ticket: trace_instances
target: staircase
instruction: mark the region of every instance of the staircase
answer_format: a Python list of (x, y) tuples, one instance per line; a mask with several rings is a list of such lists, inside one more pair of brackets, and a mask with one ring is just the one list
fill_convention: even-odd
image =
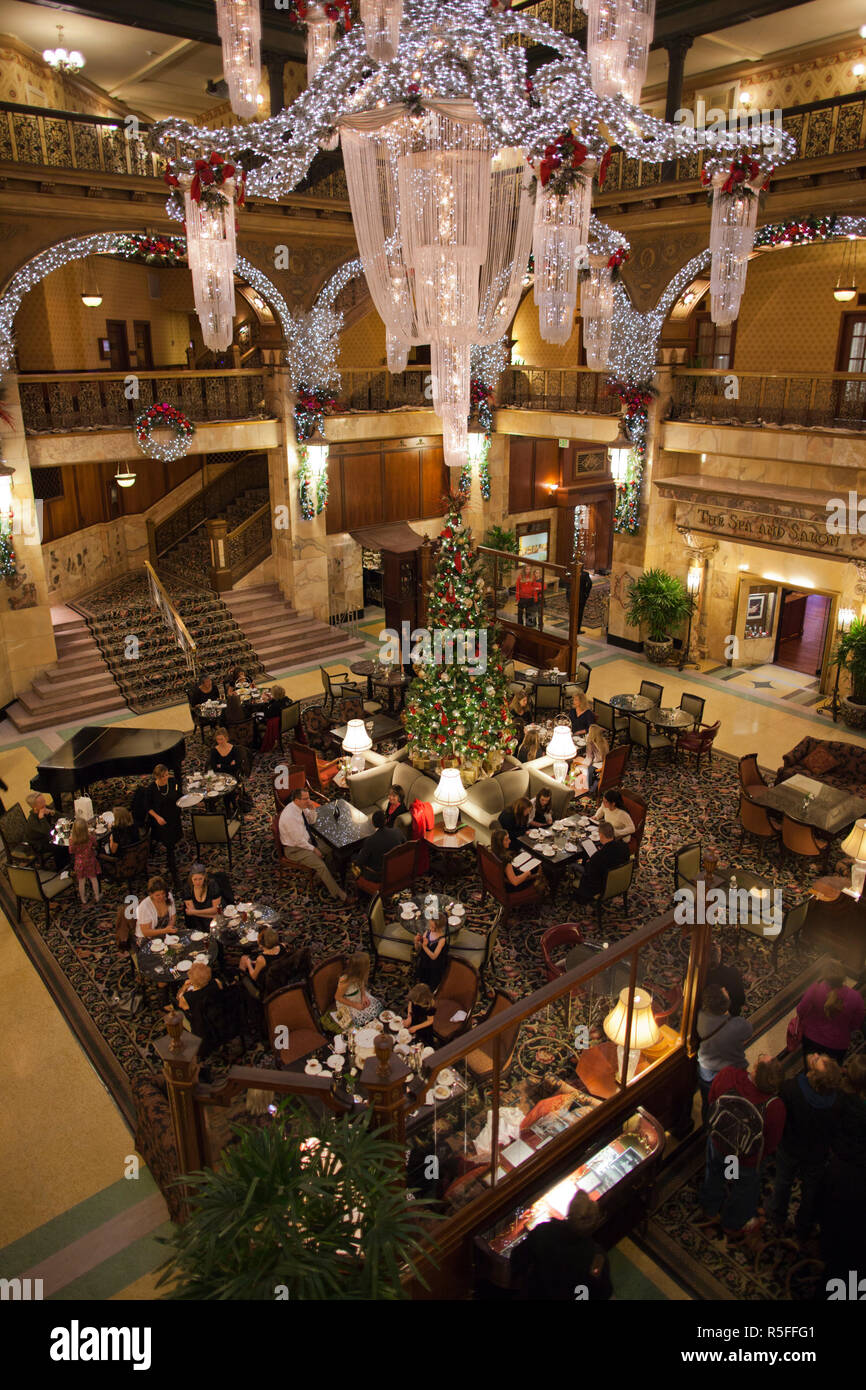
[[(179, 577), (186, 576), (204, 587), (208, 585), (211, 561), (206, 525), (202, 522), (198, 527), (179, 541), (159, 557), (158, 566), (160, 573), (168, 572)], [(269, 501), (268, 488), (249, 488), (226, 505), (223, 511), (229, 532), (233, 531)]]
[(265, 668), (273, 675), (295, 665), (303, 665), (315, 662), (326, 664), (358, 657), (365, 649), (365, 643), (347, 635), (338, 627), (327, 625), (318, 619), (300, 614), (285, 600), (276, 585), (235, 589), (223, 595), (223, 601)]
[(35, 678), (31, 687), (20, 693), (16, 701), (6, 711), (15, 728), (22, 732), (69, 723), (86, 724), (95, 716), (126, 709), (126, 702), (83, 618), (68, 607), (52, 608), (54, 636), (58, 660)]

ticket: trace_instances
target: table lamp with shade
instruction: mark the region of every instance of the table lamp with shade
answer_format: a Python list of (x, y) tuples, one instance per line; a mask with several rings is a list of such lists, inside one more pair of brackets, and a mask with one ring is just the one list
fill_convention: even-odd
[(344, 751), (352, 755), (350, 771), (354, 773), (364, 771), (365, 764), (363, 754), (372, 747), (372, 740), (367, 731), (363, 719), (356, 718), (348, 721), (346, 733), (341, 745)]
[[(626, 1083), (631, 1081), (637, 1068), (641, 1049), (653, 1047), (659, 1040), (661, 1035), (652, 1010), (652, 996), (645, 990), (636, 987), (634, 991)], [(620, 993), (616, 1005), (603, 1021), (603, 1028), (607, 1038), (617, 1046), (618, 1072), (621, 1076), (627, 1034), (626, 1030), (628, 1014), (629, 988), (625, 987)]]
[(564, 782), (567, 774), (569, 762), (577, 754), (577, 749), (573, 739), (570, 727), (564, 724), (560, 724), (555, 727), (547, 748), (547, 753), (554, 761), (554, 776), (558, 782)]
[(862, 896), (864, 885), (866, 881), (866, 818), (861, 818), (856, 821), (851, 831), (841, 845), (842, 852), (852, 857), (854, 861), (851, 871), (851, 886), (858, 897)]
[(469, 794), (463, 784), (459, 768), (445, 768), (441, 770), (440, 780), (432, 798), (443, 807), (443, 819), (446, 830), (452, 833), (457, 829), (460, 813), (459, 809)]

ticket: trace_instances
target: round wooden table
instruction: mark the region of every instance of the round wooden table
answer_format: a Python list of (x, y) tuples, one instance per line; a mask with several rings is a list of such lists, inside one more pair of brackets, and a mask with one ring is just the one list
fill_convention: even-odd
[(850, 880), (838, 875), (819, 876), (809, 887), (809, 893), (818, 900), (826, 902), (836, 901), (842, 894), (843, 890), (850, 886)]
[(455, 852), (461, 852), (474, 843), (476, 836), (476, 832), (474, 827), (463, 824), (458, 826), (454, 832), (447, 831), (444, 826), (439, 825), (425, 832), (425, 840), (440, 857), (438, 867), (443, 879), (457, 877), (466, 872), (466, 866), (457, 863)]

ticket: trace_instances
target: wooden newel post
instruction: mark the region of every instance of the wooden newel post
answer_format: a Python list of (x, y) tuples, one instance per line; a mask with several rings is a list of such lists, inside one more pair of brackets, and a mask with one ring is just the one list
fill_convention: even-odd
[[(198, 1058), (201, 1040), (184, 1028), (182, 1016), (176, 1012), (166, 1020), (167, 1033), (155, 1042), (155, 1046), (162, 1060), (173, 1131), (181, 1174), (200, 1170), (202, 1161), (193, 1097), (199, 1069)], [(184, 1220), (188, 1213), (184, 1199)]]
[(226, 518), (207, 519), (206, 524), (208, 540), (210, 548), (210, 586), (218, 593), (230, 589), (232, 584), (227, 542), (228, 526)]
[(400, 1145), (405, 1144), (407, 1099), (406, 1094), (406, 1084), (411, 1075), (409, 1070), (393, 1052), (393, 1040), (389, 1037), (381, 1035), (383, 1039), (374, 1058), (366, 1059), (360, 1078), (360, 1083), (367, 1095), (373, 1112), (373, 1128), (383, 1133), (384, 1137)]

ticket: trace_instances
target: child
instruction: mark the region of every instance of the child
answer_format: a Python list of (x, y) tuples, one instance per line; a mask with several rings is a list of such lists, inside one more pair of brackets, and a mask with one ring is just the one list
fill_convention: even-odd
[(435, 1046), (432, 1023), (436, 1010), (436, 1004), (431, 990), (426, 983), (418, 983), (409, 991), (407, 1010), (403, 1025), (413, 1034), (413, 1042), (419, 1042), (431, 1046)]
[(78, 884), (79, 896), (83, 905), (86, 901), (86, 891), (85, 880), (89, 879), (95, 901), (99, 901), (101, 895), (99, 891), (98, 876), (101, 871), (97, 857), (97, 842), (86, 821), (82, 819), (75, 819), (69, 838), (69, 849), (73, 864), (73, 872)]

